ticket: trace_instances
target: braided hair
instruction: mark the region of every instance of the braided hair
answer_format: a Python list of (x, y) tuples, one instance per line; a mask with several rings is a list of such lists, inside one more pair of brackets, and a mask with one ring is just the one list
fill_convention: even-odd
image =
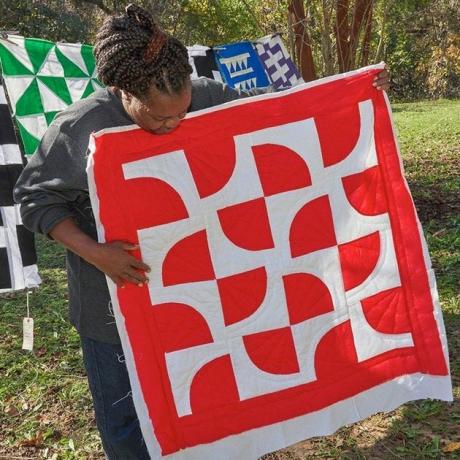
[(155, 21), (151, 14), (139, 6), (131, 4), (126, 7), (124, 15), (108, 17), (104, 22), (96, 37), (96, 44), (94, 50), (98, 77), (106, 86), (113, 86), (126, 91), (139, 99), (145, 99), (152, 85), (161, 92), (169, 94), (179, 94), (188, 83), (192, 69), (188, 61), (187, 49), (179, 40), (166, 34)]

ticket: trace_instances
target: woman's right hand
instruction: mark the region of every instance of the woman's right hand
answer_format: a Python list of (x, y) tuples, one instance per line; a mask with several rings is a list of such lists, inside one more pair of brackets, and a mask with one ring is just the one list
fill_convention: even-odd
[(127, 282), (142, 286), (149, 281), (145, 273), (150, 271), (150, 267), (134, 256), (129, 252), (139, 249), (138, 245), (127, 242), (117, 241), (108, 243), (99, 243), (92, 256), (90, 262), (100, 270), (110, 277), (115, 284), (119, 287), (123, 287)]

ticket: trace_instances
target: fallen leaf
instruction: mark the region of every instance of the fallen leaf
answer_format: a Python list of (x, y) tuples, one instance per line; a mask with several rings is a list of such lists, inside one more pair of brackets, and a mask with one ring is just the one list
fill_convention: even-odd
[(38, 431), (35, 437), (21, 441), (20, 445), (24, 447), (40, 447), (43, 441), (43, 433), (40, 431)]
[(10, 416), (15, 416), (19, 414), (19, 410), (14, 406), (7, 406), (5, 409), (5, 413)]
[(43, 347), (39, 348), (36, 352), (36, 356), (40, 357), (46, 354), (47, 350), (45, 347)]
[(450, 453), (455, 451), (460, 450), (460, 442), (454, 442), (449, 444), (441, 450), (444, 452), (445, 453)]

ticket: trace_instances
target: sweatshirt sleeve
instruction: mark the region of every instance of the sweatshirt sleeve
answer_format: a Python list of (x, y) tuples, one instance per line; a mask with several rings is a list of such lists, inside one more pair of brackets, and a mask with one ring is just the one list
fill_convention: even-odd
[(26, 228), (32, 231), (42, 233), (47, 235), (56, 224), (69, 217), (76, 217), (73, 204), (83, 197), (87, 188), (87, 182), (85, 168), (84, 155), (79, 145), (57, 126), (52, 125), (47, 130), (36, 153), (32, 157), (19, 178), (14, 190), (15, 201), (20, 204), (21, 217)]

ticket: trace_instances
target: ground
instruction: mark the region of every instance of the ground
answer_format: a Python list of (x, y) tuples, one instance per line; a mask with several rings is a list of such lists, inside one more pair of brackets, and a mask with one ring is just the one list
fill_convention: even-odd
[[(407, 404), (390, 413), (378, 414), (363, 421), (343, 428), (333, 435), (302, 442), (282, 451), (264, 456), (265, 460), (296, 460), (312, 458), (331, 459), (393, 459), (460, 458), (460, 144), (460, 100), (394, 104), (394, 114), (407, 178), (427, 240), (437, 279), (447, 334), (455, 401), (451, 403), (426, 400)], [(59, 246), (40, 236), (37, 240), (42, 287), (31, 295), (32, 315), (35, 319), (35, 349), (32, 354), (21, 350), (22, 318), (26, 312), (26, 294), (22, 292), (0, 297), (0, 459), (103, 459), (102, 453), (82, 364), (78, 337), (67, 321), (67, 301), (64, 253)]]

